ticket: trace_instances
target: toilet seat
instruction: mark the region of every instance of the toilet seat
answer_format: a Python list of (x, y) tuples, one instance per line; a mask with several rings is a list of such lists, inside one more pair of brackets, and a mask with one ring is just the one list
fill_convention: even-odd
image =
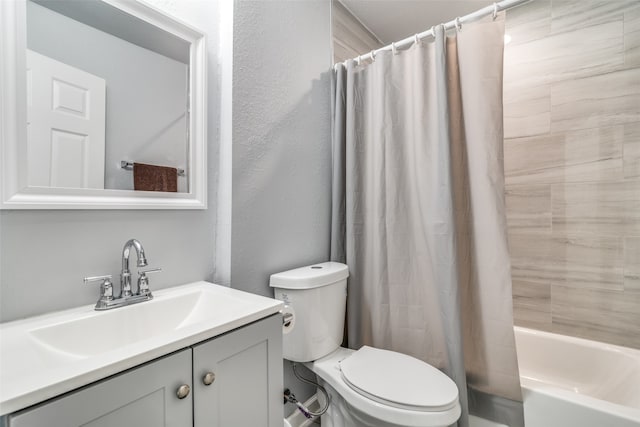
[(339, 366), (342, 378), (349, 387), (358, 393), (379, 403), (406, 410), (425, 412), (441, 412), (454, 408), (458, 403), (458, 391), (454, 382), (446, 375), (434, 367), (416, 358), (396, 352), (364, 346), (339, 362)]

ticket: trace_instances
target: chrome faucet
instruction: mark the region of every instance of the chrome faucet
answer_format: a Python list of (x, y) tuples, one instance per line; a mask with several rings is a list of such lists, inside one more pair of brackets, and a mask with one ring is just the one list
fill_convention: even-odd
[(132, 296), (131, 287), (131, 273), (129, 269), (129, 261), (130, 251), (132, 247), (135, 248), (137, 256), (137, 267), (144, 267), (148, 265), (142, 245), (137, 239), (130, 239), (125, 244), (123, 248), (122, 257), (121, 287), (119, 298), (124, 298)]
[(113, 292), (113, 286), (111, 282), (112, 275), (89, 277), (84, 278), (85, 283), (97, 281), (102, 281), (100, 288), (100, 297), (95, 306), (95, 310), (106, 310), (114, 308), (133, 304), (154, 299), (149, 287), (149, 281), (146, 274), (154, 273), (162, 270), (159, 268), (150, 269), (143, 271), (138, 271), (139, 276), (137, 289), (134, 294), (131, 289), (131, 272), (129, 269), (129, 260), (131, 248), (135, 248), (137, 259), (137, 267), (144, 267), (148, 265), (144, 250), (141, 243), (135, 239), (130, 239), (125, 244), (122, 253), (121, 289), (118, 297), (114, 297)]

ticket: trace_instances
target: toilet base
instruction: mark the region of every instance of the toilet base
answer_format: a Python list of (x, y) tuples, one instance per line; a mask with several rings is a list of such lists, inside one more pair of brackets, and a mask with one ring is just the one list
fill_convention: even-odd
[[(324, 381), (320, 380), (320, 384), (325, 388), (330, 397), (330, 404), (326, 413), (322, 415), (321, 420), (322, 427), (376, 427), (383, 426), (395, 427), (388, 424), (379, 424), (381, 420), (374, 420), (364, 414), (360, 414), (357, 410), (353, 408), (329, 385)], [(324, 395), (320, 392), (317, 393), (320, 405), (324, 407), (325, 401)]]
[[(321, 418), (321, 423), (322, 427), (407, 427), (404, 425), (384, 422), (358, 410), (350, 405), (346, 401), (339, 393), (323, 380), (319, 378), (319, 382), (326, 390), (330, 398), (330, 404), (326, 412)], [(324, 408), (325, 402), (324, 394), (318, 391), (317, 394), (319, 405)], [(429, 426), (432, 427), (448, 427), (444, 425), (442, 426)]]

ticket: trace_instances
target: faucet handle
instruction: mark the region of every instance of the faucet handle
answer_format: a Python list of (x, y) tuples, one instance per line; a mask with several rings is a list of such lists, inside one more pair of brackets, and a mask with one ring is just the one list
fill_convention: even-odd
[(83, 280), (85, 284), (87, 284), (94, 281), (104, 280), (108, 280), (112, 279), (112, 275), (108, 274), (110, 275), (95, 276), (91, 277), (85, 277)]
[(160, 272), (163, 270), (160, 268), (153, 268), (143, 271), (139, 271), (138, 286), (137, 295), (142, 295), (147, 297), (152, 298), (152, 295), (148, 285), (149, 281), (146, 275), (152, 273)]
[(110, 302), (114, 300), (113, 293), (113, 285), (111, 281), (112, 275), (101, 275), (103, 276), (84, 277), (84, 283), (87, 284), (96, 281), (102, 280), (100, 287), (100, 295), (99, 299), (96, 304), (95, 309), (98, 310), (103, 310), (107, 308)]
[(154, 268), (143, 271), (139, 271), (138, 274), (142, 276), (143, 275), (152, 273), (161, 272), (162, 270), (162, 268), (161, 268), (157, 267), (159, 268)]

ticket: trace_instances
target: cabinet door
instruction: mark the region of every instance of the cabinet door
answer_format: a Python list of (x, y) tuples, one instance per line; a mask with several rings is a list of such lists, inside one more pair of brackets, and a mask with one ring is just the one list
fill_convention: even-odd
[(191, 386), (192, 369), (191, 349), (187, 349), (89, 386), (33, 408), (9, 416), (9, 427), (77, 427), (181, 427), (192, 426), (192, 393), (179, 400), (175, 392), (183, 384)]
[[(282, 328), (282, 319), (280, 315), (275, 315), (193, 347), (194, 377), (194, 427), (281, 427), (283, 422), (283, 409), (282, 395), (283, 391)], [(206, 385), (204, 380), (208, 372), (216, 377), (210, 385)], [(213, 378), (210, 374), (208, 380)]]

